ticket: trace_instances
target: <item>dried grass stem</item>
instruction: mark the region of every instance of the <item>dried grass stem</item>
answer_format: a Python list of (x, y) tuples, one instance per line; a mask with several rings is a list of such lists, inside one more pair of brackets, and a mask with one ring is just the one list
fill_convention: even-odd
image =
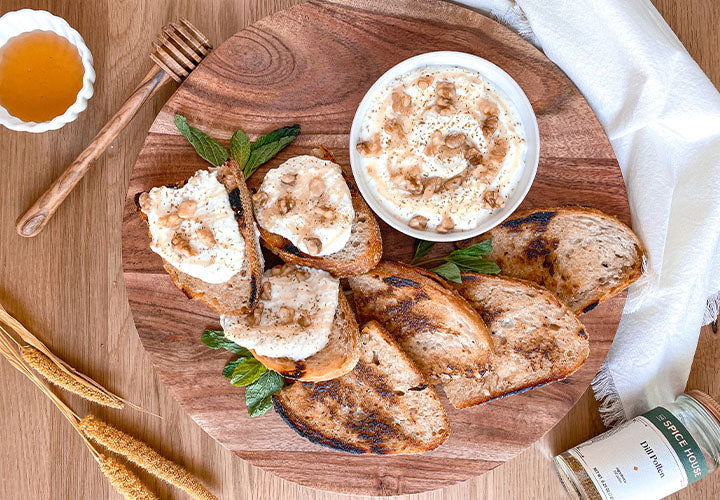
[(154, 475), (183, 490), (194, 498), (200, 500), (218, 500), (215, 496), (210, 492), (193, 476), (183, 467), (165, 458), (145, 443), (117, 429), (91, 414), (80, 421), (80, 427), (89, 438), (108, 449), (125, 457)]

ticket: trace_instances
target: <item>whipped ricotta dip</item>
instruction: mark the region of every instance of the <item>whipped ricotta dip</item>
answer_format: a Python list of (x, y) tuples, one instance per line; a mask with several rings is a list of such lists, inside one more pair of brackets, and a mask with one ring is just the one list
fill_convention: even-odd
[(260, 300), (253, 313), (242, 317), (221, 315), (221, 324), (226, 336), (240, 345), (253, 350), (259, 355), (276, 358), (285, 357), (296, 361), (306, 359), (324, 348), (327, 344), (333, 327), (336, 310), (338, 306), (339, 280), (323, 270), (282, 264), (265, 272)]
[(379, 203), (394, 216), (415, 229), (445, 233), (473, 229), (503, 205), (520, 181), (527, 148), (525, 132), (514, 104), (498, 89), (478, 72), (455, 66), (424, 66), (396, 77), (375, 95), (361, 124), (357, 149), (360, 156), (360, 167)]
[(266, 230), (284, 237), (304, 253), (315, 256), (323, 256), (335, 253), (343, 249), (350, 238), (352, 224), (355, 216), (350, 190), (342, 175), (341, 167), (335, 163), (308, 155), (303, 155), (289, 159), (278, 167), (267, 172), (257, 192), (253, 197), (256, 218), (260, 226)]
[(140, 208), (147, 218), (152, 241), (150, 248), (178, 270), (205, 282), (215, 284), (226, 282), (242, 270), (245, 263), (245, 241), (240, 231), (225, 187), (218, 178), (218, 169), (198, 170), (181, 188), (164, 186), (154, 188), (140, 198)]

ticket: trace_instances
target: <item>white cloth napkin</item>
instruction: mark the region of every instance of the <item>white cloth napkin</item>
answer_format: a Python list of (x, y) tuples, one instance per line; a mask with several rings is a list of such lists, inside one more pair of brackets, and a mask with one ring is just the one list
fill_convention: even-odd
[(720, 94), (695, 63), (649, 0), (516, 0), (462, 0), (457, 2), (477, 9), (500, 20), (540, 47), (572, 80), (588, 100), (607, 133), (616, 154), (626, 184), (634, 229), (650, 253), (645, 276), (630, 288), (628, 299), (613, 345), (593, 384), (603, 420), (610, 426), (673, 399), (685, 389), (701, 326), (717, 318), (720, 301)]

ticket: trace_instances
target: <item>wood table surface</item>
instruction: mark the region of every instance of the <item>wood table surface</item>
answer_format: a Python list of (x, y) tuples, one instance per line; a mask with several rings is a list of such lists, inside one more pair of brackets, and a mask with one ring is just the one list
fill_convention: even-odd
[[(58, 131), (35, 135), (0, 129), (4, 176), (0, 191), (0, 301), (64, 359), (124, 397), (160, 415), (163, 419), (131, 411), (102, 410), (98, 415), (147, 442), (197, 475), (220, 498), (334, 499), (339, 495), (316, 491), (283, 480), (247, 464), (212, 440), (182, 411), (157, 378), (135, 332), (124, 289), (121, 262), (121, 217), (129, 174), (150, 124), (173, 89), (162, 91), (138, 115), (73, 192), (42, 234), (29, 240), (15, 234), (14, 221), (82, 149), (119, 106), (151, 65), (148, 57), (151, 40), (165, 23), (185, 15), (217, 44), (254, 21), (297, 2), (292, 0), (216, 1), (139, 1), (1, 0), (0, 13), (26, 7), (48, 10), (63, 17), (82, 34), (94, 56), (97, 75), (95, 95), (79, 119)], [(46, 398), (6, 362), (0, 360), (0, 499), (120, 499), (102, 475), (81, 440)], [(553, 469), (552, 456), (604, 430), (589, 390), (568, 415), (546, 436), (521, 455), (481, 477), (437, 491), (411, 497), (427, 499), (502, 498), (564, 498)], [(657, 7), (716, 86), (720, 83), (720, 33), (720, 4), (715, 0), (653, 0)], [(704, 327), (688, 386), (720, 396), (716, 362), (720, 355), (720, 343), (710, 327)], [(720, 473), (689, 487), (672, 498), (720, 498)], [(181, 492), (143, 473), (142, 478), (161, 498), (186, 498)], [(91, 408), (77, 397), (62, 396), (81, 415)]]

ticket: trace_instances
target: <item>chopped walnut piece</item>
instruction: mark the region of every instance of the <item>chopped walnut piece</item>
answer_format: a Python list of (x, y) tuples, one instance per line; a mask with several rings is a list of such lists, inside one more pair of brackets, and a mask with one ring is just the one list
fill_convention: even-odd
[(437, 232), (442, 233), (446, 233), (453, 229), (455, 225), (451, 217), (447, 215), (444, 215), (443, 218), (437, 228)]
[(455, 111), (454, 107), (450, 106), (446, 107), (438, 107), (437, 112), (442, 116), (451, 116)]
[(508, 140), (502, 139), (496, 142), (493, 146), (488, 156), (488, 162), (494, 162), (501, 163), (504, 159), (507, 153), (508, 149)]
[(283, 267), (282, 265), (279, 265), (272, 268), (271, 269), (271, 276), (278, 276), (282, 275)]
[(308, 271), (299, 269), (295, 271), (295, 277), (300, 281), (304, 281), (310, 278), (310, 274)]
[(491, 190), (487, 190), (484, 195), (484, 200), (490, 208), (499, 208), (504, 206), (505, 201), (500, 194), (498, 189)]
[(295, 182), (297, 177), (297, 174), (288, 173), (281, 175), (281, 182), (286, 185), (294, 185)]
[(478, 165), (482, 162), (483, 156), (477, 148), (471, 147), (465, 153), (465, 157), (469, 162), (472, 166)]
[(398, 89), (393, 92), (391, 96), (392, 104), (392, 110), (399, 114), (404, 114), (409, 112), (412, 101), (411, 97), (400, 89)]
[(268, 194), (266, 192), (260, 191), (256, 193), (252, 196), (252, 197), (254, 204), (259, 205), (257, 206), (262, 206), (266, 203), (269, 198)]
[(491, 170), (486, 166), (482, 164), (478, 164), (472, 171), (472, 174), (475, 178), (486, 181), (489, 181), (492, 176)]
[(367, 141), (358, 143), (356, 148), (359, 154), (366, 157), (371, 156), (376, 156), (380, 155), (381, 151), (381, 146), (380, 141), (376, 138), (378, 137), (374, 137)]
[(432, 76), (425, 76), (418, 78), (418, 79), (416, 83), (418, 87), (422, 90), (426, 90), (432, 83), (434, 79)]
[(444, 188), (448, 190), (452, 190), (456, 189), (461, 185), (463, 180), (462, 176), (458, 175), (453, 177), (449, 179), (444, 182)]
[(442, 183), (442, 179), (439, 177), (433, 177), (429, 178), (425, 184), (424, 189), (422, 194), (422, 198), (426, 200), (430, 198), (436, 191)]
[(449, 134), (445, 137), (444, 141), (447, 146), (454, 149), (459, 147), (465, 144), (466, 139), (464, 133), (458, 133), (454, 134)]
[(185, 257), (190, 257), (198, 254), (191, 246), (188, 241), (178, 235), (176, 235), (172, 238), (171, 243), (172, 247), (176, 252)]
[(453, 100), (445, 97), (438, 97), (436, 100), (436, 105), (440, 108), (449, 107), (453, 105)]
[(170, 229), (178, 229), (182, 223), (182, 219), (175, 213), (171, 213), (158, 219), (159, 224)]
[(285, 264), (281, 266), (281, 275), (283, 276), (287, 276), (294, 272), (296, 268), (292, 265), (288, 264)]
[(283, 215), (287, 214), (291, 210), (295, 207), (295, 202), (292, 198), (288, 197), (278, 199), (278, 206), (280, 214)]
[(438, 129), (433, 132), (429, 139), (427, 143), (424, 151), (426, 155), (431, 156), (437, 154), (438, 148), (443, 142), (443, 136), (442, 131)]
[(309, 192), (311, 196), (315, 198), (320, 197), (324, 193), (325, 189), (325, 184), (324, 180), (320, 177), (315, 177), (310, 181), (309, 186)]
[(249, 326), (254, 326), (260, 323), (262, 315), (264, 308), (264, 304), (260, 302), (255, 307), (252, 313), (245, 318), (247, 318), (247, 322)]
[(417, 215), (410, 219), (408, 225), (412, 228), (416, 229), (423, 230), (427, 227), (428, 220), (425, 216)]
[(216, 241), (212, 232), (212, 231), (206, 228), (203, 228), (197, 231), (198, 240), (207, 247), (211, 247), (215, 245)]
[(322, 243), (320, 239), (316, 238), (305, 238), (303, 241), (307, 249), (310, 254), (317, 254), (321, 251), (322, 247)]
[(455, 97), (456, 93), (456, 89), (454, 83), (446, 81), (442, 81), (437, 83), (436, 88), (436, 93), (442, 97), (451, 99)]
[(402, 124), (396, 117), (391, 119), (386, 119), (384, 123), (383, 129), (390, 134), (393, 139), (401, 140), (405, 138), (405, 132), (403, 128)]
[(285, 306), (281, 306), (278, 311), (278, 318), (282, 324), (291, 324), (293, 321), (295, 313), (295, 309)]
[(305, 328), (309, 327), (312, 323), (311, 319), (309, 318), (304, 314), (302, 314), (298, 319), (298, 323), (301, 327)]
[(486, 138), (492, 135), (496, 130), (498, 126), (498, 117), (494, 115), (490, 115), (485, 119), (482, 130), (483, 134)]
[(334, 219), (335, 213), (336, 212), (332, 209), (327, 207), (317, 206), (313, 208), (314, 213), (319, 215), (324, 219), (330, 220)]
[(177, 214), (180, 218), (184, 219), (188, 219), (194, 215), (197, 208), (197, 202), (193, 200), (184, 200), (178, 205)]
[(261, 298), (265, 300), (267, 300), (271, 299), (272, 287), (271, 283), (268, 281), (264, 281), (262, 287), (260, 297)]

